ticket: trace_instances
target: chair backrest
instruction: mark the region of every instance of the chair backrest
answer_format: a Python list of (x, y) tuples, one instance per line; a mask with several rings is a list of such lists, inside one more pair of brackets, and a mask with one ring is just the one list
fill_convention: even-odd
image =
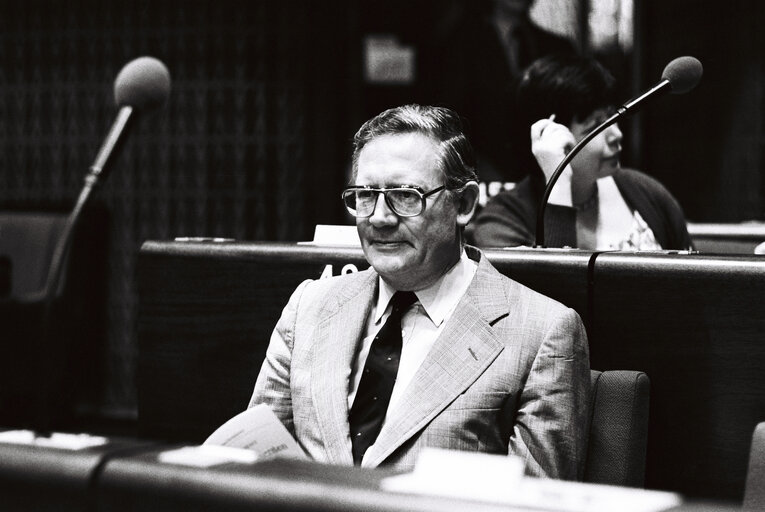
[(56, 208), (11, 208), (0, 210), (0, 325), (4, 326), (0, 339), (0, 425), (7, 427), (27, 426), (38, 419), (42, 410), (52, 411), (50, 416), (63, 424), (73, 419), (81, 405), (87, 407), (101, 399), (105, 373), (101, 364), (105, 357), (107, 326), (108, 210), (97, 202), (87, 207), (71, 240), (70, 253), (62, 263), (61, 273), (54, 300), (47, 302), (45, 287), (53, 254), (67, 220), (68, 213)]
[[(41, 293), (47, 280), (48, 270), (56, 244), (66, 221), (67, 214), (58, 212), (22, 211), (0, 211), (0, 255), (8, 256), (10, 267), (10, 298), (21, 298)], [(58, 290), (59, 294), (65, 283), (61, 282)], [(67, 274), (65, 271), (62, 275), (62, 281), (66, 278)]]
[(745, 489), (743, 507), (744, 511), (758, 511), (765, 510), (765, 422), (761, 422), (757, 424), (753, 434), (748, 467)]
[(645, 373), (638, 371), (626, 371), (618, 370), (601, 372), (591, 369), (591, 414), (587, 455), (584, 478), (585, 482), (637, 487), (644, 486), (648, 419), (650, 380)]
[(11, 288), (11, 262), (10, 257), (0, 253), (0, 299), (10, 296)]

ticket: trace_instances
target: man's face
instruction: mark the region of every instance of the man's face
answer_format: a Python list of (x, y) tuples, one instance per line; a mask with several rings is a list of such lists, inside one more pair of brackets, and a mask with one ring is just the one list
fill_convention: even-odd
[[(434, 282), (457, 262), (461, 251), (458, 224), (457, 202), (451, 192), (442, 190), (426, 198), (426, 207), (420, 215), (413, 217), (400, 217), (393, 212), (380, 194), (371, 217), (365, 218), (356, 218), (357, 228), (366, 258), (379, 274), (392, 286), (398, 290), (415, 291), (426, 287)], [(444, 184), (440, 166), (437, 141), (417, 132), (380, 136), (368, 142), (358, 155), (356, 185), (379, 187), (391, 187), (403, 185), (419, 186), (424, 192), (428, 192)]]

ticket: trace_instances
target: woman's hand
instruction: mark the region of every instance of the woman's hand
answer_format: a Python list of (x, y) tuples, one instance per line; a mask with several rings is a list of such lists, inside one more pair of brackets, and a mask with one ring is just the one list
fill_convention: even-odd
[[(532, 151), (545, 176), (546, 183), (549, 183), (551, 177), (563, 159), (576, 143), (574, 136), (566, 126), (554, 122), (555, 113), (547, 119), (543, 119), (533, 123), (530, 130)], [(548, 198), (548, 203), (566, 206), (573, 206), (571, 186), (573, 171), (569, 163), (560, 175)]]
[(531, 139), (531, 150), (544, 174), (547, 182), (549, 182), (550, 178), (567, 153), (572, 149), (576, 142), (574, 136), (566, 126), (554, 122), (555, 113), (550, 118), (540, 120), (532, 124), (530, 131)]

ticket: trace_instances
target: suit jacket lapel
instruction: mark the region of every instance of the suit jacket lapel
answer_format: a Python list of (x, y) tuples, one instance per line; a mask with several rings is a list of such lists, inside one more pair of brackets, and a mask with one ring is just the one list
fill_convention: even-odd
[(347, 402), (348, 398), (350, 372), (354, 362), (357, 345), (362, 335), (377, 289), (377, 274), (371, 271), (359, 273), (359, 277), (336, 293), (337, 301), (326, 309), (327, 316), (316, 326), (314, 343), (315, 351), (312, 363), (312, 387), (311, 392), (314, 409), (329, 461), (340, 464), (353, 464), (348, 418), (349, 411)]
[(496, 270), (482, 257), (472, 282), (438, 339), (403, 395), (400, 406), (391, 411), (376, 441), (365, 457), (362, 466), (374, 467), (378, 465), (395, 450), (420, 430), (472, 384), (498, 356), (504, 346), (490, 326), (497, 320), (509, 313), (509, 303)]

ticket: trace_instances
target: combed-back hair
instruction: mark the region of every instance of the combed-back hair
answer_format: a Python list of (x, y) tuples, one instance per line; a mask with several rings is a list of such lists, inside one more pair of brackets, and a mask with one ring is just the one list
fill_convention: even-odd
[(448, 189), (459, 189), (471, 180), (477, 180), (476, 163), (473, 149), (464, 132), (462, 121), (457, 113), (450, 109), (443, 107), (410, 104), (386, 110), (365, 122), (353, 137), (352, 180), (356, 179), (358, 168), (358, 160), (361, 150), (372, 140), (380, 136), (411, 133), (420, 133), (431, 138), (438, 143), (440, 151), (441, 169), (444, 176), (444, 183)]

